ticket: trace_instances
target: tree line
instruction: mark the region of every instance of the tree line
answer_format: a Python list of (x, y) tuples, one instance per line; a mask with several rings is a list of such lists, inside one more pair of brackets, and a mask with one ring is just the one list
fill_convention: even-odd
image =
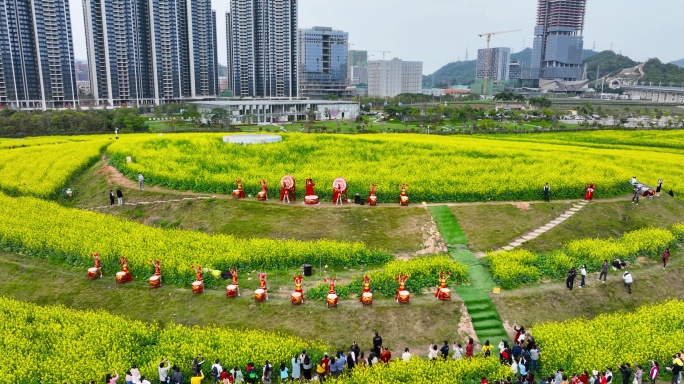
[(73, 110), (21, 111), (2, 107), (0, 111), (0, 136), (32, 136), (41, 135), (74, 134), (113, 132), (117, 127), (120, 132), (140, 132), (148, 130), (145, 119), (141, 116), (139, 109), (134, 108), (121, 108), (113, 110), (97, 110), (93, 111)]

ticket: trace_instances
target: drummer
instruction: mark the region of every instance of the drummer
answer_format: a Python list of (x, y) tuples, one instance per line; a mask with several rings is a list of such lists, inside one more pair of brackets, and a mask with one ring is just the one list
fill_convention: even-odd
[(311, 178), (307, 178), (306, 181), (306, 186), (305, 195), (308, 196), (315, 196), (314, 187), (315, 185)]
[(367, 204), (372, 204), (376, 202), (377, 202), (376, 191), (376, 186), (378, 185), (372, 184), (369, 186), (371, 187), (369, 196), (367, 200)]
[(265, 179), (262, 179), (260, 183), (261, 185), (262, 190), (261, 192), (263, 193), (265, 201), (266, 200), (268, 200), (268, 192), (267, 183)]

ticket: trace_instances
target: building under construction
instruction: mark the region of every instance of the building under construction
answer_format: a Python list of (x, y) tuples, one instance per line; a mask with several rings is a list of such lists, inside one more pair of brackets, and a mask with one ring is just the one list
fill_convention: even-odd
[(585, 20), (586, 0), (538, 0), (537, 22), (535, 32), (531, 66), (531, 79), (552, 79), (566, 81), (576, 81), (582, 78), (583, 31)]

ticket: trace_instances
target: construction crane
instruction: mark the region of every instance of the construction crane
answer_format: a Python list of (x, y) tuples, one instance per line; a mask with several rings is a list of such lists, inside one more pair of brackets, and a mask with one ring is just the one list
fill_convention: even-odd
[(369, 50), (366, 52), (381, 52), (383, 56), (383, 62), (385, 59), (385, 54), (391, 53), (391, 51), (377, 50)]
[(522, 31), (520, 28), (515, 30), (511, 30), (495, 32), (484, 33), (477, 36), (482, 37), (487, 36), (487, 44), (484, 67), (485, 65), (484, 72), (483, 93), (486, 97), (488, 90), (489, 71), (490, 51), (490, 42), (492, 36), (502, 34), (515, 32)]

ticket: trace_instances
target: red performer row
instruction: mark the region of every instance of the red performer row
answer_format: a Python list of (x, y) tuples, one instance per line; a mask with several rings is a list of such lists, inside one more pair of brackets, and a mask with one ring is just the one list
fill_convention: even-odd
[[(294, 177), (290, 175), (286, 175), (281, 179), (280, 188), (280, 201), (284, 203), (290, 203), (296, 201), (296, 181)], [(332, 197), (332, 202), (336, 205), (342, 205), (349, 202), (347, 183), (344, 178), (338, 177), (333, 181), (332, 188), (333, 192)], [(305, 179), (305, 189), (304, 204), (311, 205), (316, 205), (321, 202), (314, 190), (315, 184), (311, 178)], [(261, 189), (257, 195), (259, 201), (268, 201), (268, 190), (267, 181), (263, 179), (260, 181)], [(233, 190), (232, 196), (237, 199), (241, 199), (246, 198), (241, 179), (236, 179), (237, 189)], [(376, 194), (376, 184), (371, 184), (370, 187), (369, 197), (366, 199), (366, 203), (373, 206), (377, 205), (378, 200)], [(399, 205), (408, 205), (409, 200), (406, 191), (409, 184), (401, 184), (400, 187)]]
[[(439, 285), (435, 297), (443, 301), (451, 300), (451, 293), (447, 286), (447, 279), (452, 276), (451, 272), (440, 271), (438, 275)], [(408, 275), (399, 274), (395, 279), (398, 283), (398, 288), (395, 297), (396, 301), (403, 304), (410, 303), (410, 293), (407, 289), (405, 284), (409, 277)], [(299, 275), (293, 277), (295, 288), (291, 296), (291, 304), (296, 305), (304, 304), (303, 277)], [(234, 267), (228, 270), (232, 282), (226, 288), (226, 297), (233, 298), (240, 296), (238, 278), (238, 269)], [(326, 299), (326, 304), (329, 309), (338, 306), (338, 298), (336, 290), (337, 278), (325, 278), (324, 281), (330, 285)], [(257, 303), (268, 299), (268, 289), (266, 281), (267, 273), (258, 273), (259, 283), (259, 288), (254, 291), (254, 298)], [(116, 282), (122, 284), (132, 281), (131, 275), (126, 257), (121, 257), (118, 263), (123, 269), (116, 273)], [(204, 283), (202, 267), (193, 265), (189, 268), (195, 271), (196, 277), (191, 286), (193, 294), (201, 294), (204, 290)], [(359, 299), (364, 306), (372, 305), (373, 297), (370, 288), (370, 277), (364, 276), (362, 281), (363, 291)], [(154, 275), (149, 278), (149, 286), (153, 288), (161, 287), (161, 260), (150, 261), (154, 268)], [(93, 253), (93, 257), (95, 262), (94, 267), (88, 269), (88, 278), (93, 279), (102, 277), (101, 265), (99, 253)]]

